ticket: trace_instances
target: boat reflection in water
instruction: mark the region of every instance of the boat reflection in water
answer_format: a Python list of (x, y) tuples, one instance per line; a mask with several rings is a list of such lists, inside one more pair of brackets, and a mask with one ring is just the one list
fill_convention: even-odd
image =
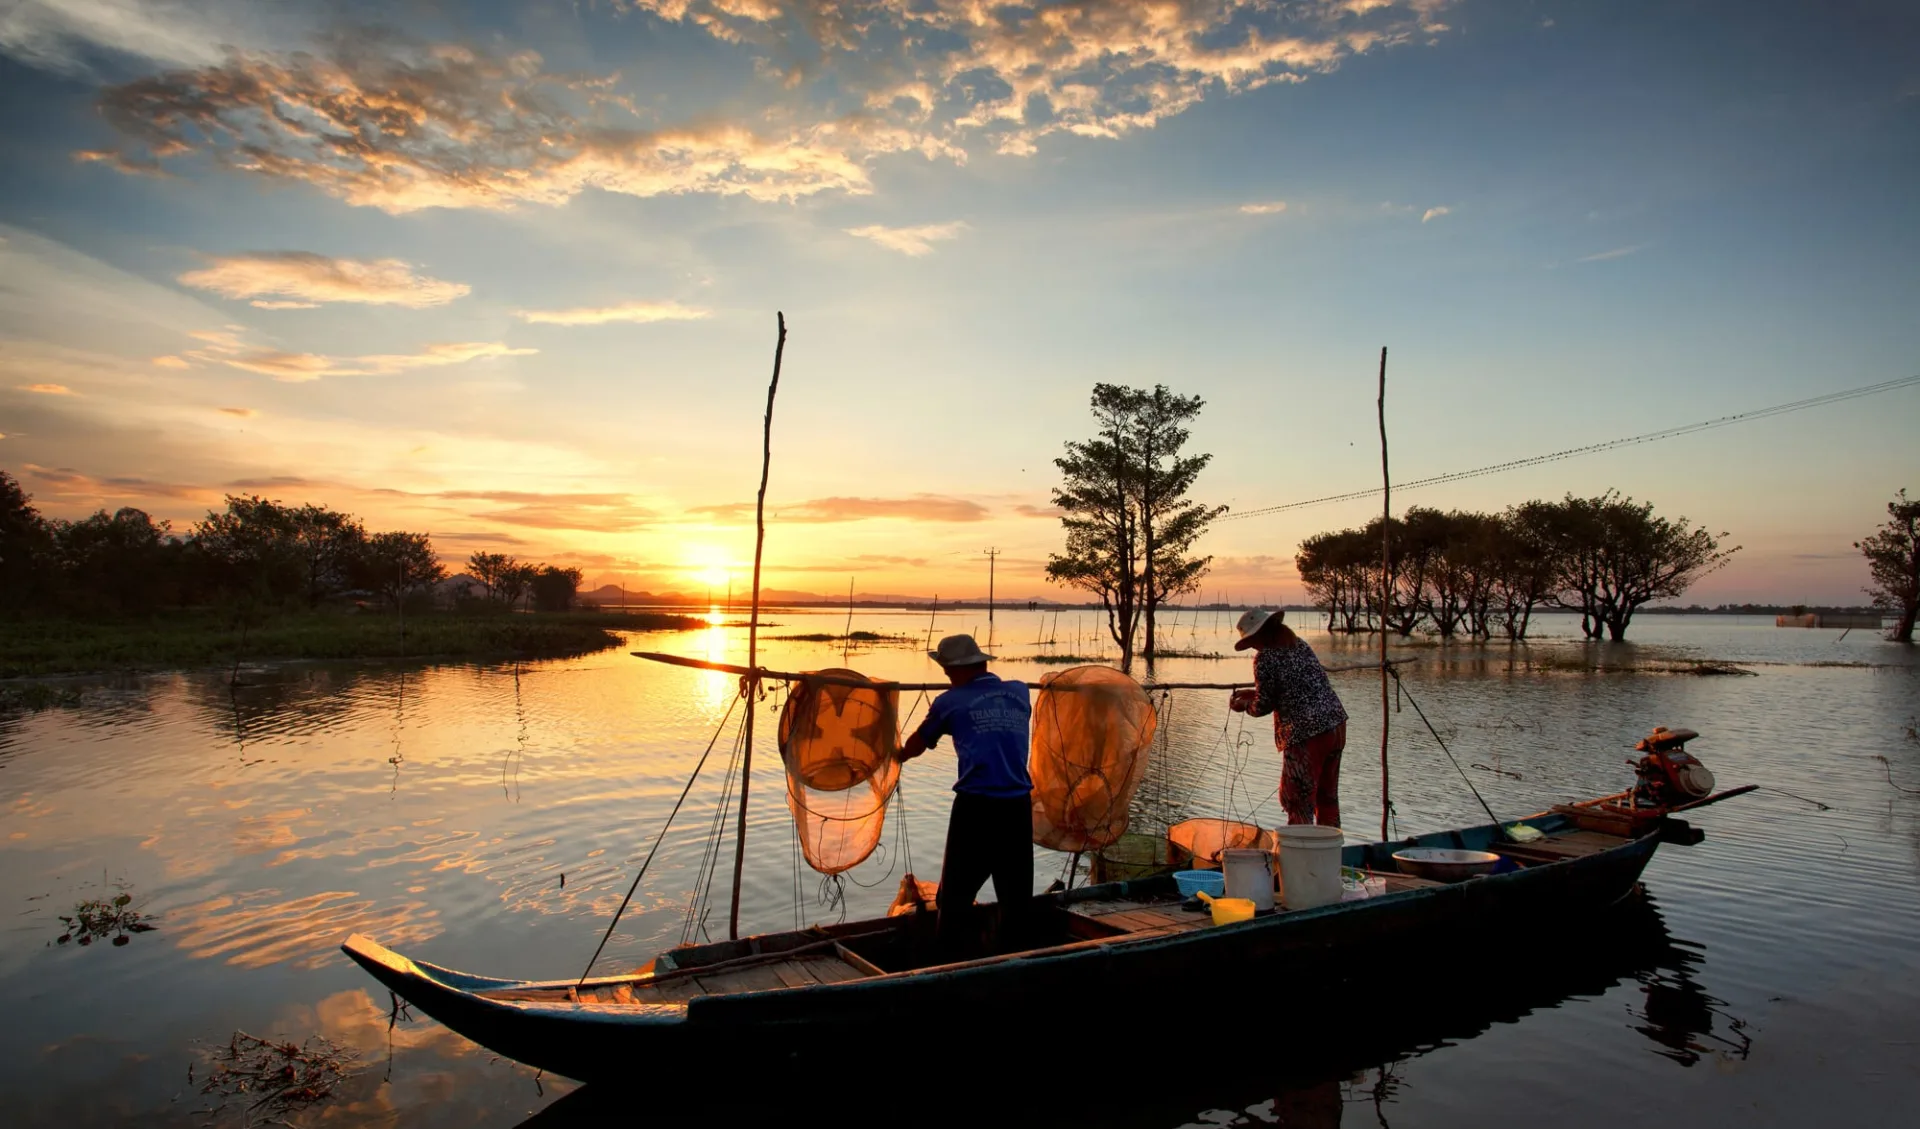
[(1387, 964), (1369, 960), (1313, 983), (1294, 982), (1279, 968), (1266, 984), (1213, 984), (1198, 969), (1192, 989), (1176, 998), (1143, 999), (1125, 1030), (1086, 1025), (1066, 998), (1051, 1013), (996, 1015), (984, 1000), (980, 1021), (936, 1045), (903, 1045), (883, 1029), (845, 1052), (846, 1071), (781, 1070), (779, 1063), (715, 1063), (711, 1075), (649, 1078), (646, 1064), (635, 1064), (635, 1088), (585, 1085), (523, 1123), (522, 1129), (557, 1129), (641, 1118), (658, 1123), (739, 1122), (786, 1117), (802, 1102), (841, 1125), (955, 1123), (1133, 1126), (1338, 1126), (1350, 1105), (1356, 1124), (1388, 1125), (1410, 1060), (1505, 1024), (1638, 981), (1645, 994), (1633, 1009), (1631, 1027), (1652, 1040), (1658, 1053), (1688, 1066), (1710, 1052), (1744, 1057), (1751, 1046), (1744, 1026), (1699, 986), (1702, 947), (1672, 938), (1652, 898), (1638, 893), (1581, 929), (1579, 936), (1463, 937)]

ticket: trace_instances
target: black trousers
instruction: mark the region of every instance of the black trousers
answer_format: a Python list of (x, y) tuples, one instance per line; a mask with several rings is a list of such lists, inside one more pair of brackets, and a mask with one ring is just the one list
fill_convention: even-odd
[(999, 948), (1008, 951), (1023, 946), (1028, 937), (1028, 909), (1033, 890), (1032, 811), (1030, 797), (1000, 798), (962, 792), (954, 794), (937, 899), (939, 945), (946, 957), (957, 960), (976, 954), (982, 943), (972, 903), (988, 878), (992, 879), (1001, 917)]

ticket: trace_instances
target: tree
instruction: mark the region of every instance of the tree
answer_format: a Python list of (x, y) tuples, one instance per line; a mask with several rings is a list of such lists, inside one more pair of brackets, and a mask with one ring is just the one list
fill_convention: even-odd
[(536, 609), (543, 612), (563, 612), (571, 609), (578, 588), (583, 579), (582, 570), (573, 567), (563, 568), (547, 565), (541, 567), (531, 580), (532, 595)]
[(1598, 639), (1602, 625), (1612, 641), (1621, 642), (1636, 610), (1653, 599), (1677, 597), (1702, 577), (1724, 566), (1739, 547), (1720, 550), (1718, 538), (1704, 530), (1690, 527), (1688, 520), (1654, 517), (1652, 503), (1638, 503), (1611, 491), (1594, 499), (1567, 498), (1567, 505), (1578, 514), (1572, 524), (1581, 540), (1563, 583), (1577, 582), (1582, 605), (1596, 621), (1589, 635)]
[(379, 593), (388, 604), (397, 610), (404, 609), (408, 597), (444, 579), (446, 570), (434, 553), (428, 534), (393, 531), (378, 533), (366, 539), (355, 570), (366, 586)]
[(1534, 609), (1547, 601), (1555, 586), (1556, 564), (1552, 549), (1552, 504), (1533, 500), (1510, 508), (1497, 519), (1499, 526), (1492, 559), (1491, 618), (1498, 623), (1510, 641), (1525, 639)]
[(496, 598), (506, 573), (516, 567), (518, 563), (514, 557), (505, 554), (474, 551), (467, 560), (467, 572), (482, 584), (486, 598), (490, 600)]
[(1920, 608), (1920, 527), (1920, 501), (1909, 501), (1903, 488), (1887, 506), (1889, 520), (1876, 532), (1853, 546), (1861, 551), (1868, 561), (1872, 584), (1863, 590), (1871, 597), (1873, 606), (1891, 611), (1899, 617), (1888, 639), (1911, 644)]
[(498, 597), (509, 609), (516, 607), (529, 589), (538, 573), (538, 569), (535, 565), (517, 563), (512, 557), (508, 557), (505, 564), (498, 572), (495, 582), (495, 590)]
[(25, 608), (44, 596), (51, 563), (52, 539), (48, 525), (14, 477), (0, 470), (0, 606)]
[(227, 496), (225, 512), (213, 512), (193, 530), (192, 537), (217, 571), (224, 586), (280, 600), (302, 599), (310, 606), (317, 606), (325, 597), (348, 586), (350, 568), (360, 557), (366, 538), (364, 527), (352, 516), (312, 504), (294, 507), (253, 496)]
[(1200, 473), (1211, 462), (1211, 454), (1180, 454), (1191, 434), (1184, 425), (1197, 416), (1205, 403), (1199, 396), (1183, 397), (1171, 394), (1163, 384), (1148, 391), (1129, 390), (1133, 416), (1129, 437), (1139, 465), (1137, 496), (1144, 568), (1141, 589), (1145, 600), (1145, 653), (1150, 666), (1156, 654), (1155, 623), (1158, 606), (1169, 598), (1195, 591), (1213, 558), (1190, 556), (1193, 545), (1215, 519), (1228, 510), (1225, 506), (1208, 507), (1186, 496)]
[(1140, 541), (1138, 516), (1133, 501), (1135, 472), (1128, 449), (1129, 389), (1096, 383), (1090, 403), (1098, 429), (1094, 439), (1066, 443), (1066, 454), (1054, 460), (1065, 481), (1052, 491), (1052, 500), (1061, 510), (1066, 539), (1064, 553), (1048, 556), (1048, 580), (1095, 594), (1106, 613), (1110, 635), (1120, 648), (1122, 669), (1130, 671), (1140, 604)]
[(1206, 507), (1186, 495), (1212, 456), (1181, 454), (1190, 435), (1185, 426), (1204, 406), (1201, 398), (1175, 396), (1162, 385), (1148, 391), (1101, 383), (1094, 386), (1090, 404), (1098, 428), (1094, 439), (1066, 443), (1066, 454), (1054, 461), (1065, 479), (1052, 493), (1066, 533), (1065, 552), (1048, 557), (1048, 578), (1054, 582), (1096, 594), (1107, 613), (1109, 632), (1120, 648), (1122, 670), (1130, 670), (1142, 614), (1147, 620), (1146, 651), (1152, 661), (1154, 612), (1164, 600), (1196, 589), (1212, 558), (1191, 556), (1193, 545), (1225, 507)]
[(170, 538), (170, 522), (155, 523), (145, 511), (126, 506), (109, 516), (104, 509), (83, 520), (53, 522), (53, 538), (70, 597), (87, 607), (128, 612), (147, 612), (158, 604), (169, 588), (179, 543)]

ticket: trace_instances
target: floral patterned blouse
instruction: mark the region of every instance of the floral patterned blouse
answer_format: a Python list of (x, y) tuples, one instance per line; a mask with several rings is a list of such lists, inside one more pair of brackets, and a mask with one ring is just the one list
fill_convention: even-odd
[(1282, 748), (1299, 745), (1349, 720), (1347, 714), (1317, 657), (1303, 640), (1290, 647), (1265, 647), (1258, 650), (1253, 664), (1258, 695), (1248, 714), (1258, 717), (1274, 713), (1276, 744)]

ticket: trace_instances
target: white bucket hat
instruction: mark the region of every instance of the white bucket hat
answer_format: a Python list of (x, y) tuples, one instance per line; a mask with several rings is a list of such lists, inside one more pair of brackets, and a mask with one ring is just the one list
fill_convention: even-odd
[(1234, 646), (1234, 650), (1242, 650), (1251, 645), (1251, 641), (1271, 622), (1284, 622), (1284, 610), (1272, 611), (1261, 609), (1250, 609), (1242, 614), (1236, 625), (1239, 637)]
[(966, 634), (943, 637), (936, 649), (927, 654), (943, 667), (960, 667), (987, 663), (993, 656), (981, 651), (973, 636)]

